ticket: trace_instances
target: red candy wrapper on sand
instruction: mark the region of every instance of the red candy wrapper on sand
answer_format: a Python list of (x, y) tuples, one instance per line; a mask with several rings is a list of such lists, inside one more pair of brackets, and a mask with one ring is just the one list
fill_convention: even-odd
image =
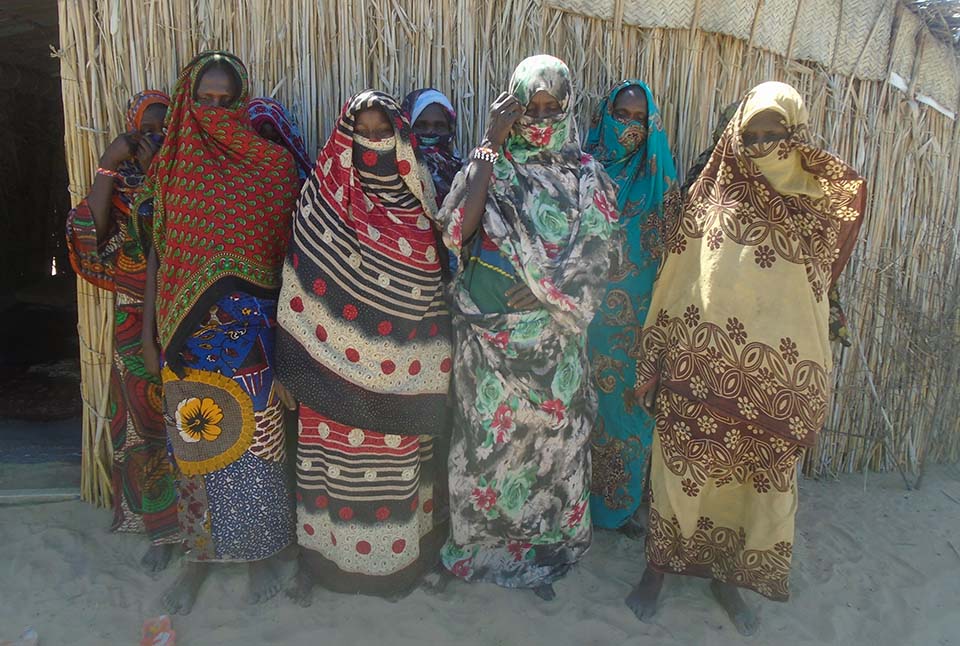
[(176, 640), (176, 634), (172, 627), (171, 621), (169, 615), (163, 615), (159, 617), (146, 620), (143, 626), (140, 646), (175, 646)]
[(0, 646), (36, 646), (39, 642), (38, 632), (31, 627), (27, 627), (16, 640), (0, 640)]

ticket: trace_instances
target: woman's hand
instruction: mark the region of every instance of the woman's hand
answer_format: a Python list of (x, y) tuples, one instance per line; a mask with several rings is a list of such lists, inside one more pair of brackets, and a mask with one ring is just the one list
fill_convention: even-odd
[[(468, 165), (466, 174), (467, 192), (462, 210), (461, 233), (463, 241), (469, 241), (480, 225), (487, 198), (494, 165), (488, 161), (477, 161), (472, 159)], [(515, 123), (523, 114), (524, 109), (513, 95), (502, 93), (492, 105), (490, 109), (487, 132), (480, 146), (497, 151), (502, 147)]]
[(531, 310), (536, 309), (539, 305), (539, 301), (537, 298), (525, 283), (521, 283), (512, 287), (505, 292), (508, 306), (517, 310)]
[(652, 417), (655, 415), (656, 399), (658, 391), (658, 386), (654, 386), (647, 391), (643, 396), (641, 400), (641, 404), (644, 410)]
[(513, 94), (504, 92), (500, 94), (491, 106), (488, 121), (488, 126), (484, 143), (494, 150), (498, 150), (505, 142), (517, 120), (524, 114), (524, 108)]
[(132, 131), (120, 135), (110, 144), (101, 156), (99, 163), (99, 167), (109, 170), (116, 170), (120, 163), (127, 159), (131, 158), (144, 138), (137, 131)]
[(136, 158), (140, 165), (141, 169), (145, 172), (149, 170), (151, 163), (159, 148), (150, 136), (142, 136), (137, 147), (136, 154)]
[(285, 388), (279, 380), (274, 379), (274, 388), (284, 407), (290, 410), (296, 410), (299, 405), (293, 395)]

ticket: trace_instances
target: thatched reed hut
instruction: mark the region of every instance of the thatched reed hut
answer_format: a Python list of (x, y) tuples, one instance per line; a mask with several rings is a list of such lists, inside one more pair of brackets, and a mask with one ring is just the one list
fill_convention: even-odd
[[(513, 66), (529, 53), (550, 52), (568, 61), (580, 90), (578, 110), (583, 121), (607, 87), (625, 76), (647, 79), (658, 97), (679, 168), (685, 168), (705, 145), (720, 109), (759, 81), (777, 79), (794, 84), (809, 100), (812, 130), (823, 145), (855, 164), (869, 180), (870, 204), (861, 240), (841, 288), (855, 338), (854, 347), (837, 353), (835, 408), (818, 447), (808, 457), (808, 473), (827, 474), (850, 470), (900, 468), (913, 480), (926, 462), (960, 459), (960, 130), (960, 69), (952, 38), (955, 21), (947, 3), (894, 0), (468, 0), (151, 0), (59, 0), (61, 40), (59, 46), (71, 195), (78, 201), (87, 190), (101, 150), (120, 129), (126, 97), (145, 87), (170, 88), (180, 67), (199, 50), (225, 47), (248, 62), (255, 93), (274, 95), (293, 109), (313, 149), (324, 138), (344, 98), (369, 85), (397, 94), (429, 84), (450, 94), (461, 116), (460, 143), (466, 148), (479, 137), (490, 101), (503, 90)], [(110, 341), (108, 296), (80, 283), (80, 292), (89, 449), (107, 454), (105, 373)], [(110, 494), (104, 482), (98, 490), (91, 479), (85, 493), (95, 500)]]

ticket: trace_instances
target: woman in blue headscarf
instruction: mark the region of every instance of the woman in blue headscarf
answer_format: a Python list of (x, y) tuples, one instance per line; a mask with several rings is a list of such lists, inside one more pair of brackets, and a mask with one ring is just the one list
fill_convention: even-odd
[(604, 167), (618, 187), (618, 209), (620, 216), (619, 258), (611, 263), (608, 286), (601, 306), (588, 330), (588, 341), (594, 381), (599, 399), (599, 411), (592, 438), (593, 470), (591, 493), (591, 510), (595, 526), (612, 529), (622, 528), (628, 535), (638, 536), (643, 528), (632, 520), (641, 502), (645, 478), (645, 465), (651, 444), (654, 421), (633, 397), (636, 378), (634, 349), (649, 305), (653, 284), (659, 264), (659, 226), (663, 219), (665, 199), (676, 190), (676, 172), (659, 111), (648, 86), (641, 81), (627, 80), (617, 85), (599, 105), (594, 115), (585, 147)]

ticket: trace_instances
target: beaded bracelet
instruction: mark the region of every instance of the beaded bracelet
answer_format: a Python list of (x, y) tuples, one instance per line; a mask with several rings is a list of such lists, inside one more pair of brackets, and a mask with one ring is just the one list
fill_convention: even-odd
[(101, 167), (97, 167), (96, 174), (106, 176), (115, 179), (122, 179), (122, 175), (118, 172), (107, 169)]
[(496, 162), (499, 157), (499, 153), (496, 152), (489, 148), (479, 147), (474, 150), (472, 157), (474, 159), (488, 162), (492, 164), (496, 163)]

